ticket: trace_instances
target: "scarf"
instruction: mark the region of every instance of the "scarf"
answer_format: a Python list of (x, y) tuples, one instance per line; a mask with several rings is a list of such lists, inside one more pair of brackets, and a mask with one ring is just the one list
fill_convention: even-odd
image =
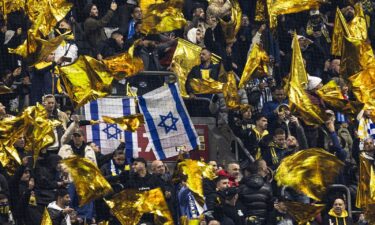
[[(333, 217), (335, 217), (335, 225), (336, 225), (340, 224), (338, 222), (338, 218), (342, 218), (344, 225), (346, 225), (346, 219), (348, 216), (348, 212), (344, 209), (341, 214), (342, 215), (337, 215), (334, 211), (333, 207), (332, 210), (331, 208), (328, 214)], [(330, 223), (331, 225), (331, 222)]]
[(358, 132), (358, 137), (362, 140), (363, 140), (369, 137), (374, 138), (375, 138), (375, 125), (372, 121), (371, 119), (367, 119), (362, 117), (359, 121)]

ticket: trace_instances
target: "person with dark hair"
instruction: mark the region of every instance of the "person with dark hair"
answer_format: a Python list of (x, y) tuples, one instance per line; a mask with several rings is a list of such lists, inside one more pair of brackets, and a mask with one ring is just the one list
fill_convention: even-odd
[(266, 145), (266, 140), (269, 133), (267, 129), (268, 121), (265, 115), (259, 113), (254, 116), (255, 125), (244, 138), (244, 142), (245, 146), (253, 157), (257, 159), (260, 158), (261, 154), (261, 147)]
[(104, 177), (118, 176), (119, 175), (127, 169), (125, 168), (129, 165), (126, 165), (126, 158), (125, 154), (124, 149), (117, 149), (113, 152), (113, 156), (112, 158), (109, 162), (105, 164), (100, 168), (102, 173)]
[(340, 198), (338, 198), (333, 202), (333, 206), (325, 217), (323, 217), (323, 225), (353, 225), (354, 223), (352, 219), (349, 215), (346, 209), (344, 200)]
[(51, 202), (48, 206), (47, 209), (51, 219), (53, 225), (67, 225), (71, 224), (70, 218), (70, 214), (74, 212), (74, 209), (70, 208), (69, 205), (71, 200), (67, 189), (62, 188), (57, 190), (57, 194), (56, 201)]
[(124, 48), (124, 39), (123, 34), (117, 31), (114, 31), (111, 35), (111, 37), (107, 39), (100, 42), (98, 46), (98, 51), (102, 58), (105, 58), (119, 54), (125, 51)]
[[(222, 191), (228, 188), (229, 186), (229, 179), (228, 177), (223, 175), (220, 175), (214, 180), (215, 184), (215, 190), (213, 190), (207, 193), (205, 193), (205, 197), (206, 207), (208, 210), (214, 210), (215, 207), (222, 202), (223, 199), (220, 196), (218, 192)], [(219, 203), (218, 201), (219, 198)]]
[(14, 221), (12, 221), (12, 214), (9, 205), (8, 197), (5, 193), (0, 191), (0, 224), (5, 225), (13, 225), (14, 223)]
[(283, 87), (282, 86), (278, 86), (274, 88), (272, 92), (272, 101), (265, 103), (262, 109), (262, 113), (265, 114), (268, 119), (273, 119), (276, 117), (277, 113), (276, 108), (281, 104), (288, 104), (287, 96), (286, 95)]
[(269, 215), (267, 222), (267, 225), (283, 225), (285, 224), (290, 225), (294, 225), (296, 224), (290, 214), (289, 215), (285, 204), (284, 202), (288, 199), (281, 197), (275, 202), (274, 207), (274, 208)]
[(238, 204), (238, 188), (232, 187), (231, 187), (220, 192), (220, 195), (223, 196), (224, 202), (221, 204), (223, 204), (222, 208), (224, 213), (224, 219), (221, 221), (226, 221), (225, 224), (241, 225), (245, 225), (246, 224), (246, 220), (245, 215), (241, 208), (243, 206), (240, 204)]
[(206, 79), (206, 80), (210, 78), (214, 80), (218, 80), (220, 65), (218, 64), (214, 64), (211, 60), (211, 52), (209, 49), (203, 48), (200, 54), (200, 58), (201, 64), (199, 65), (194, 66), (190, 71), (187, 77), (186, 84), (185, 83), (186, 90), (190, 97), (191, 98), (195, 98), (192, 87), (191, 88), (190, 82), (193, 78), (200, 79)]
[(137, 7), (134, 7), (131, 13), (131, 19), (130, 19), (128, 27), (126, 33), (125, 31), (126, 36), (125, 34), (127, 40), (132, 38), (136, 33), (136, 23), (137, 23), (141, 22), (142, 18), (142, 12), (140, 7), (136, 6)]
[(95, 49), (97, 45), (98, 45), (100, 41), (104, 41), (107, 38), (103, 28), (108, 24), (114, 13), (117, 9), (117, 3), (113, 1), (111, 4), (110, 9), (101, 19), (98, 19), (99, 13), (97, 6), (91, 3), (87, 4), (85, 7), (85, 11), (87, 18), (84, 23), (84, 31), (86, 40), (87, 40), (91, 47)]
[(247, 220), (247, 224), (256, 224), (263, 225), (267, 223), (267, 219), (268, 213), (272, 207), (272, 200), (273, 194), (271, 186), (265, 179), (268, 174), (268, 170), (267, 163), (263, 160), (257, 160), (248, 166), (247, 170), (250, 175), (244, 177), (241, 181), (239, 189), (239, 201), (244, 207)]
[(268, 166), (274, 170), (276, 170), (281, 161), (284, 157), (284, 155), (287, 149), (286, 142), (286, 135), (284, 130), (280, 128), (277, 128), (274, 132), (272, 140), (268, 145), (267, 147), (263, 148), (262, 147), (261, 158), (264, 159)]

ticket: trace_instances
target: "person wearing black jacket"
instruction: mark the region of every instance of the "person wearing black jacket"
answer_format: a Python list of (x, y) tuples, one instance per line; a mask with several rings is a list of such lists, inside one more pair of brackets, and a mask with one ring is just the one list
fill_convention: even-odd
[(238, 188), (232, 187), (221, 192), (221, 194), (224, 198), (224, 202), (222, 208), (223, 208), (224, 216), (226, 217), (225, 221), (228, 221), (224, 224), (242, 225), (245, 225), (246, 223), (245, 215), (242, 210), (240, 204), (237, 203), (238, 197)]
[(272, 189), (270, 184), (266, 182), (265, 178), (268, 173), (267, 163), (263, 160), (256, 160), (252, 165), (251, 163), (247, 169), (250, 173), (250, 175), (243, 178), (240, 183), (239, 192), (239, 203), (243, 204), (245, 213), (247, 220), (247, 224), (251, 224), (262, 225), (266, 224), (269, 211), (272, 209), (272, 199), (273, 195)]
[(49, 204), (47, 209), (51, 219), (52, 223), (52, 225), (65, 225), (70, 224), (70, 218), (69, 214), (70, 214), (75, 211), (71, 208), (69, 206), (71, 200), (68, 191), (65, 189), (59, 189), (57, 192), (57, 196), (56, 201), (54, 201)]
[(99, 55), (100, 53), (102, 57), (105, 58), (119, 54), (123, 52), (124, 52), (124, 39), (123, 35), (120, 32), (116, 31), (112, 33), (110, 38), (100, 42), (98, 47)]

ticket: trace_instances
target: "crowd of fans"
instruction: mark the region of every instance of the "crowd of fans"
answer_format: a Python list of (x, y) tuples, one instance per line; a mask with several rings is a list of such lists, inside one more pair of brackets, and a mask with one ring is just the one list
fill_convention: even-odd
[[(59, 120), (63, 123), (55, 129), (55, 143), (42, 152), (34, 166), (32, 158), (24, 149), (26, 143), (22, 137), (14, 144), (22, 159), (22, 164), (12, 176), (2, 169), (0, 175), (0, 224), (40, 224), (43, 211), (47, 207), (54, 225), (67, 224), (93, 224), (106, 220), (113, 224), (119, 224), (103, 200), (97, 200), (82, 207), (78, 207), (78, 198), (73, 184), (59, 161), (72, 155), (77, 155), (88, 158), (97, 165), (116, 192), (129, 188), (145, 190), (161, 187), (176, 225), (180, 217), (199, 218), (207, 224), (252, 224), (256, 225), (297, 224), (285, 207), (284, 201), (297, 201), (305, 203), (315, 203), (298, 191), (290, 190), (283, 194), (272, 177), (283, 158), (300, 150), (319, 147), (336, 155), (345, 165), (335, 183), (349, 187), (353, 206), (358, 182), (359, 155), (363, 155), (374, 164), (375, 144), (371, 111), (365, 110), (355, 119), (331, 109), (319, 98), (316, 92), (323, 84), (335, 79), (346, 99), (354, 99), (348, 83), (339, 77), (340, 69), (340, 59), (329, 54), (336, 8), (340, 8), (348, 23), (354, 18), (354, 6), (333, 0), (316, 9), (295, 14), (279, 16), (277, 28), (272, 31), (266, 22), (255, 21), (256, 1), (238, 0), (242, 11), (241, 27), (235, 39), (226, 39), (221, 24), (230, 19), (231, 3), (226, 0), (189, 0), (185, 0), (183, 11), (187, 24), (183, 29), (155, 35), (144, 35), (140, 32), (142, 23), (142, 12), (136, 0), (71, 0), (74, 4), (72, 11), (59, 23), (51, 37), (71, 31), (74, 35), (44, 60), (51, 63), (44, 68), (28, 67), (26, 60), (17, 55), (8, 53), (8, 48), (15, 48), (25, 41), (30, 22), (23, 11), (13, 12), (0, 21), (0, 81), (3, 87), (11, 88), (13, 92), (0, 95), (0, 120), (20, 112), (26, 107), (41, 102), (49, 113), (49, 118)], [(97, 144), (85, 142), (83, 131), (78, 127), (91, 125), (93, 121), (80, 120), (73, 112), (69, 101), (59, 101), (55, 96), (58, 75), (54, 69), (56, 65), (64, 66), (72, 63), (81, 55), (89, 55), (99, 60), (125, 52), (139, 39), (135, 52), (142, 60), (146, 71), (169, 71), (171, 60), (177, 44), (177, 36), (203, 47), (200, 54), (201, 64), (193, 67), (188, 76), (186, 87), (190, 103), (197, 98), (188, 81), (193, 78), (206, 78), (219, 79), (220, 66), (211, 61), (212, 52), (221, 57), (225, 70), (235, 72), (239, 81), (249, 52), (255, 44), (260, 44), (269, 56), (268, 74), (251, 80), (239, 93), (242, 102), (251, 106), (241, 111), (228, 110), (221, 94), (208, 96), (211, 104), (206, 108), (217, 117), (217, 126), (230, 128), (230, 135), (239, 139), (242, 144), (238, 162), (230, 162), (224, 165), (214, 160), (207, 162), (214, 167), (218, 177), (212, 181), (204, 179), (205, 205), (203, 211), (192, 206), (192, 196), (184, 181), (177, 184), (172, 182), (172, 173), (162, 161), (153, 161), (149, 167), (143, 158), (126, 159), (123, 142), (112, 154), (102, 155)], [(330, 117), (322, 126), (306, 125), (301, 118), (291, 112), (283, 85), (290, 69), (292, 53), (291, 45), (293, 31), (296, 31), (309, 78), (306, 91), (313, 103), (325, 110)], [(348, 197), (341, 192), (327, 193), (325, 201), (332, 209), (327, 209), (314, 219), (310, 224), (367, 224), (363, 215), (350, 218), (346, 209)], [(125, 90), (126, 82), (137, 88), (139, 95), (162, 85), (164, 80), (158, 77), (135, 77), (127, 80), (114, 81), (114, 90)], [(375, 47), (375, 2), (371, 0), (361, 1), (364, 12), (369, 21), (368, 36), (373, 48)], [(153, 224), (152, 216), (144, 215), (139, 224)], [(361, 120), (368, 129), (359, 133), (358, 126)], [(251, 162), (247, 153), (256, 160)]]

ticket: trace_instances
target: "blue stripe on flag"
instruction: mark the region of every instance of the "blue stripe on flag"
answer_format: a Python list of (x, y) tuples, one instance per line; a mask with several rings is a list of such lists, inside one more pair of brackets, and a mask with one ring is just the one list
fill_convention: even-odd
[[(132, 157), (133, 159), (133, 145), (132, 132), (126, 131), (124, 132), (125, 140), (125, 151), (126, 159), (130, 164)], [(125, 115), (129, 115), (131, 114), (130, 103), (130, 99), (122, 99), (123, 114)]]
[(198, 139), (194, 132), (189, 120), (190, 117), (187, 114), (182, 104), (181, 99), (175, 84), (169, 84), (169, 87), (176, 104), (176, 107), (179, 114), (183, 123), (185, 129), (191, 145), (193, 149), (197, 147), (198, 145)]
[(148, 125), (150, 134), (156, 151), (159, 157), (159, 159), (165, 159), (166, 157), (164, 153), (156, 127), (153, 119), (149, 111), (148, 110), (145, 99), (141, 96), (138, 97), (139, 103), (139, 104), (143, 112), (147, 125)]
[[(91, 126), (92, 128), (92, 136), (93, 142), (97, 144), (98, 146), (102, 146), (100, 144), (100, 125), (98, 124), (96, 124)], [(90, 102), (90, 109), (91, 119), (94, 120), (99, 120), (98, 105), (97, 101), (95, 100)]]

